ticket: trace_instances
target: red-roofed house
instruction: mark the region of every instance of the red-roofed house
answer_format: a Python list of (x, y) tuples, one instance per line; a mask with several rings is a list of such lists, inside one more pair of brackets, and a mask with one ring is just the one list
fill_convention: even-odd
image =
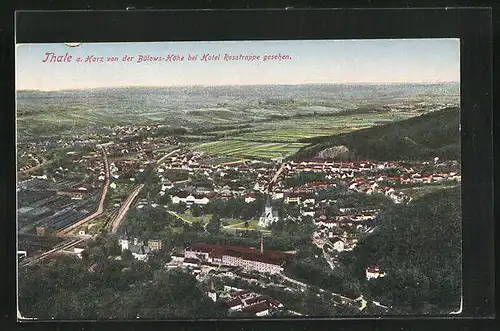
[(265, 316), (269, 315), (269, 311), (270, 305), (266, 300), (266, 302), (262, 302), (254, 305), (248, 306), (242, 309), (241, 311), (247, 313), (254, 314), (257, 316)]
[(249, 290), (241, 290), (239, 291), (238, 291), (230, 293), (230, 297), (235, 298), (244, 298), (252, 294), (253, 293)]
[(230, 310), (237, 310), (242, 308), (243, 304), (242, 300), (239, 298), (235, 298), (237, 299), (232, 300), (226, 304)]
[(379, 269), (381, 268), (377, 265), (373, 266), (367, 267), (366, 272), (366, 278), (367, 280), (374, 279), (381, 277), (385, 277), (386, 274)]
[(256, 200), (256, 195), (254, 194), (250, 194), (250, 193), (245, 195), (245, 201), (246, 203), (250, 203)]
[(301, 197), (301, 195), (296, 193), (287, 193), (285, 196), (285, 203), (300, 203)]

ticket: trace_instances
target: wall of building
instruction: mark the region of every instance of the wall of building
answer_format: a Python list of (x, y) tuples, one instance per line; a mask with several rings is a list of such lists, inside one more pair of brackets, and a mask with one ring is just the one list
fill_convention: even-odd
[(216, 259), (209, 258), (209, 253), (198, 252), (186, 250), (184, 254), (185, 258), (194, 258), (198, 259), (201, 254), (208, 262), (219, 263), (232, 266), (240, 266), (248, 270), (255, 270), (260, 272), (277, 273), (282, 271), (283, 269), (281, 266), (273, 264), (261, 262), (257, 261), (247, 260), (241, 258), (228, 255), (223, 255), (221, 259), (215, 258)]

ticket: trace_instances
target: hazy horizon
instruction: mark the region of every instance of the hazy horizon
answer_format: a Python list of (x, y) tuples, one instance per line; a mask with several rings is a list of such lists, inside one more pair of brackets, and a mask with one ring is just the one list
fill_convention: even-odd
[(166, 85), (162, 86), (156, 85), (144, 85), (122, 86), (102, 86), (82, 88), (57, 89), (53, 90), (31, 89), (17, 89), (16, 92), (30, 92), (28, 91), (44, 92), (79, 91), (109, 89), (143, 88), (192, 88), (215, 87), (244, 87), (273, 86), (297, 86), (320, 85), (345, 86), (345, 85), (354, 86), (377, 86), (400, 85), (447, 85), (460, 84), (460, 81), (444, 81), (442, 82), (388, 82), (372, 83), (368, 82), (352, 83), (315, 83), (293, 84), (251, 84), (231, 85), (227, 84), (219, 85), (172, 85), (168, 86)]
[[(64, 44), (16, 44), (16, 90), (30, 90), (49, 91), (123, 87), (220, 86), (274, 85), (330, 84), (436, 84), (460, 81), (460, 44), (458, 39), (367, 39), (357, 40), (229, 41), (193, 42), (125, 43), (83, 43), (77, 47), (69, 47)], [(71, 62), (43, 62), (48, 53), (72, 56)], [(259, 56), (259, 60), (225, 60), (225, 54), (233, 56)], [(184, 56), (184, 60), (175, 62), (164, 60), (169, 56)], [(220, 55), (220, 59), (202, 60), (205, 54)], [(157, 61), (138, 61), (141, 56), (157, 57)], [(265, 56), (282, 55), (281, 60), (271, 59), (264, 60)], [(85, 59), (90, 56), (103, 59), (85, 63)], [(117, 61), (107, 61), (108, 57), (116, 57)], [(198, 57), (188, 61), (189, 55)], [(129, 61), (124, 60), (127, 56), (133, 58)]]

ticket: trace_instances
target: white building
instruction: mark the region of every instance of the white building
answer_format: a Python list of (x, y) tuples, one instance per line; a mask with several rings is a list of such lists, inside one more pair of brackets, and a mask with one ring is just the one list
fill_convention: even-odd
[(283, 271), (283, 267), (287, 262), (291, 260), (292, 255), (286, 253), (275, 251), (264, 251), (261, 246), (261, 250), (234, 246), (224, 246), (208, 244), (198, 244), (188, 247), (185, 251), (185, 259), (197, 259), (211, 263), (224, 265), (239, 266), (247, 270), (253, 270), (261, 272), (276, 273)]
[(293, 203), (299, 204), (301, 199), (302, 198), (298, 195), (287, 195), (285, 198), (284, 202), (288, 204)]
[(345, 248), (345, 241), (338, 237), (334, 237), (329, 240), (333, 249), (339, 252), (342, 252)]
[(272, 199), (276, 200), (281, 199), (283, 199), (284, 195), (284, 193), (282, 192), (273, 192), (272, 195)]
[(196, 197), (192, 195), (188, 195), (188, 196), (184, 198), (176, 196), (171, 196), (172, 202), (172, 203), (177, 204), (181, 202), (183, 202), (189, 205), (197, 204), (198, 205), (207, 205), (210, 200), (206, 197)]
[(250, 203), (256, 200), (256, 196), (252, 194), (246, 194), (245, 197), (245, 203)]
[(145, 261), (147, 260), (149, 255), (151, 251), (150, 247), (139, 242), (140, 241), (136, 238), (135, 237), (133, 243), (130, 243), (128, 238), (122, 238), (118, 240), (121, 247), (122, 252), (125, 250), (129, 250), (131, 251), (134, 258), (138, 260)]
[(307, 198), (303, 200), (302, 203), (305, 206), (310, 205), (314, 205), (315, 203), (315, 199), (313, 198)]
[(218, 297), (217, 292), (216, 292), (212, 290), (208, 292), (207, 293), (208, 297), (214, 301), (215, 302), (216, 302)]
[(371, 266), (366, 269), (366, 278), (367, 280), (376, 279), (380, 277), (384, 277), (386, 276), (385, 272), (383, 272), (381, 271), (379, 266)]

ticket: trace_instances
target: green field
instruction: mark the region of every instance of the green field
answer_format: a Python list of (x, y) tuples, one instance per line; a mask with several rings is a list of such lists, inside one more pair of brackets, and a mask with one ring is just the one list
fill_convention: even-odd
[(244, 220), (240, 219), (229, 219), (223, 218), (222, 220), (221, 218), (222, 224), (225, 227), (236, 227), (243, 226), (245, 222)]
[(74, 229), (73, 234), (77, 234), (80, 230), (87, 229), (88, 234), (94, 235), (97, 234), (102, 231), (108, 222), (111, 217), (111, 216), (115, 214), (116, 209), (111, 209), (98, 217), (81, 226)]
[[(214, 214), (208, 214), (197, 217), (193, 216), (189, 210), (184, 213), (178, 215), (191, 223), (195, 223), (198, 222), (204, 225), (210, 222)], [(222, 218), (221, 221), (221, 227), (226, 229), (230, 229), (245, 228), (244, 224), (246, 220), (238, 219), (230, 219)], [(259, 220), (250, 220), (248, 229), (261, 229), (258, 225)]]
[(302, 147), (307, 144), (295, 143), (276, 143), (256, 142), (232, 140), (220, 140), (194, 145), (192, 148), (193, 150), (203, 152), (209, 155), (226, 155), (243, 158), (260, 158), (269, 159), (289, 156), (293, 154)]
[(186, 211), (185, 213), (179, 214), (179, 216), (185, 219), (191, 223), (198, 222), (202, 223), (200, 224), (205, 224), (209, 223), (213, 215), (211, 214), (203, 215), (198, 217), (192, 216), (190, 211)]
[[(302, 116), (257, 122), (252, 123), (253, 128), (219, 130), (207, 132), (205, 137), (209, 142), (196, 143), (191, 146), (193, 150), (202, 152), (211, 156), (229, 156), (238, 158), (257, 159), (271, 159), (290, 156), (294, 154), (301, 148), (308, 144), (299, 142), (303, 139), (347, 133), (379, 124), (384, 121), (395, 121), (414, 116), (416, 113), (392, 113), (358, 114), (334, 114), (326, 116)], [(225, 135), (219, 139), (215, 138), (214, 134)]]
[[(239, 140), (265, 142), (288, 142), (293, 143), (298, 141), (299, 139), (308, 138), (319, 136), (325, 136), (342, 133), (349, 132), (353, 130), (352, 128), (317, 128), (299, 127), (292, 129), (280, 129), (272, 131), (267, 130), (263, 131), (258, 131), (246, 133), (224, 138), (224, 140), (231, 140), (235, 139)], [(299, 142), (297, 146), (302, 146)]]
[[(246, 228), (244, 225), (245, 221), (243, 221), (239, 222), (239, 220), (237, 220), (238, 222), (235, 222), (225, 228), (228, 228), (226, 229), (242, 228)], [(257, 220), (250, 220), (248, 221), (249, 225), (247, 229), (253, 229), (255, 230), (260, 229), (259, 224), (258, 226), (259, 221)]]

